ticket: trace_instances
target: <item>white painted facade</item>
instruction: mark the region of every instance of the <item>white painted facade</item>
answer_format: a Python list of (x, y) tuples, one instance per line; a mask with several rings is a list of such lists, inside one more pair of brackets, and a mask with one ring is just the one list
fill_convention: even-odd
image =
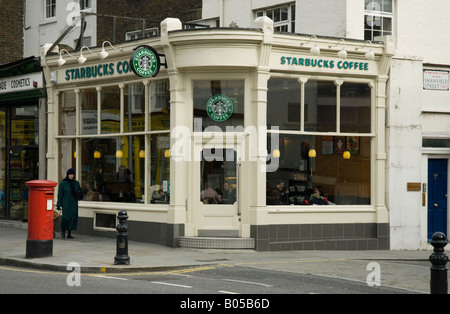
[[(26, 0), (24, 3), (24, 57), (35, 56), (40, 56), (40, 47), (48, 43), (54, 43), (68, 27), (72, 24), (71, 17), (74, 17), (79, 11), (79, 1), (63, 0), (56, 1), (55, 16), (47, 18), (45, 8), (46, 0)], [(92, 46), (96, 46), (97, 27), (96, 20), (96, 16), (87, 16), (86, 19), (87, 24), (84, 33), (84, 40), (83, 45)], [(68, 46), (74, 49), (80, 35), (81, 23), (79, 23), (62, 39), (60, 43)], [(96, 0), (90, 0), (91, 7), (82, 11), (96, 13)]]
[[(428, 183), (428, 160), (438, 158), (450, 160), (450, 147), (437, 148), (429, 147), (422, 148), (422, 139), (450, 139), (450, 90), (424, 90), (423, 85), (424, 70), (450, 71), (450, 36), (448, 32), (450, 25), (448, 14), (450, 10), (450, 2), (444, 0), (434, 1), (432, 5), (425, 5), (423, 1), (393, 0), (393, 43), (394, 49), (389, 76), (386, 103), (386, 140), (387, 162), (386, 167), (387, 205), (389, 214), (391, 249), (403, 249), (412, 250), (429, 248), (427, 236), (428, 210), (428, 191), (426, 187)], [(220, 20), (220, 26), (250, 27), (257, 10), (271, 8), (288, 4), (295, 4), (295, 33), (364, 40), (364, 27), (363, 22), (365, 1), (359, 0), (330, 0), (316, 1), (298, 0), (294, 1), (266, 0), (243, 1), (237, 0), (204, 0), (203, 17), (207, 24), (214, 25), (214, 21)], [(421, 191), (407, 191), (407, 183), (420, 183)], [(450, 207), (447, 197), (446, 212)], [(448, 180), (447, 195), (450, 184)], [(447, 215), (447, 230), (449, 224)]]

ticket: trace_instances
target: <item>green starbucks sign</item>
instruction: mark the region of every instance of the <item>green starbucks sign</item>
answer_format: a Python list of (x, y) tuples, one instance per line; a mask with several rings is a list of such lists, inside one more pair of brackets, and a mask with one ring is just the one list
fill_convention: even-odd
[(146, 45), (142, 45), (135, 48), (135, 52), (131, 55), (130, 63), (132, 71), (137, 75), (143, 77), (153, 77), (157, 75), (159, 71), (161, 63), (159, 56), (155, 49)]
[(230, 118), (233, 112), (233, 101), (226, 95), (219, 94), (210, 98), (207, 103), (206, 108), (208, 116), (214, 121), (221, 122), (225, 121)]

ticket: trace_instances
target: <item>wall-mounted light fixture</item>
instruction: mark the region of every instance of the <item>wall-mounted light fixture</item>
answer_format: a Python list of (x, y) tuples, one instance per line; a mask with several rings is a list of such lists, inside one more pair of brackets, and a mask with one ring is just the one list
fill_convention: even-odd
[(87, 59), (86, 58), (83, 54), (83, 49), (87, 49), (88, 51), (92, 53), (92, 52), (87, 46), (83, 46), (80, 50), (80, 55), (78, 59), (78, 63), (81, 65), (82, 64), (84, 64)]
[(369, 42), (370, 46), (369, 50), (370, 51), (366, 52), (365, 57), (367, 60), (373, 61), (375, 57), (375, 56), (372, 50), (372, 42), (369, 40), (367, 40), (361, 48), (357, 47), (355, 49), (356, 51), (360, 49), (363, 49)]
[(110, 53), (106, 52), (105, 47), (106, 42), (108, 44), (114, 49), (119, 51), (123, 51), (123, 49), (119, 49), (115, 47), (111, 44), (112, 43), (108, 41), (104, 41), (102, 44), (102, 50), (99, 55), (100, 55), (100, 59), (102, 59), (102, 60), (107, 58), (109, 54)]
[(65, 52), (69, 55), (72, 56), (66, 49), (61, 49), (59, 53), (60, 56), (57, 62), (58, 66), (61, 66), (65, 64), (66, 62), (66, 60), (62, 58), (62, 53)]
[(304, 44), (308, 44), (314, 37), (315, 41), (315, 45), (310, 49), (311, 54), (316, 55), (314, 56), (319, 56), (320, 54), (320, 49), (317, 45), (317, 37), (315, 35), (311, 35), (309, 41), (301, 43), (300, 45), (303, 46)]
[(328, 47), (330, 48), (338, 46), (341, 42), (343, 43), (343, 47), (338, 53), (338, 57), (342, 59), (346, 59), (347, 57), (347, 51), (345, 49), (345, 41), (344, 39), (340, 39), (336, 45), (329, 45)]

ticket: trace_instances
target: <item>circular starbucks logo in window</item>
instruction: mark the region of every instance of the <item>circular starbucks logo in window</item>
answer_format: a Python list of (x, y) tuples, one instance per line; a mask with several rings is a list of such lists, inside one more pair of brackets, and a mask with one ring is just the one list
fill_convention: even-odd
[(233, 112), (233, 104), (232, 100), (228, 97), (224, 95), (219, 94), (212, 97), (208, 100), (206, 108), (208, 114), (210, 118), (217, 122), (221, 122), (225, 121), (230, 118)]
[(156, 76), (158, 74), (160, 66), (160, 62), (158, 53), (151, 47), (143, 45), (136, 48), (132, 56), (130, 61), (131, 67), (134, 73), (139, 76), (144, 77)]

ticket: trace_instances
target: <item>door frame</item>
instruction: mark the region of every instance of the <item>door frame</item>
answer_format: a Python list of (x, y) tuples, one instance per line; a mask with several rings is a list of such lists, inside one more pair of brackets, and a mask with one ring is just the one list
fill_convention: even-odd
[[(242, 177), (242, 164), (245, 154), (245, 134), (232, 132), (227, 134), (214, 132), (207, 133), (203, 132), (200, 136), (194, 136), (193, 147), (193, 158), (191, 178), (189, 179), (191, 183), (191, 203), (189, 207), (192, 209), (192, 218), (194, 236), (217, 237), (242, 237), (242, 209), (243, 198), (245, 194)], [(201, 188), (201, 167), (202, 153), (205, 148), (208, 149), (213, 148), (222, 149), (233, 148), (236, 152), (236, 181), (237, 185), (236, 196), (236, 202), (233, 204), (203, 204), (200, 198)]]

